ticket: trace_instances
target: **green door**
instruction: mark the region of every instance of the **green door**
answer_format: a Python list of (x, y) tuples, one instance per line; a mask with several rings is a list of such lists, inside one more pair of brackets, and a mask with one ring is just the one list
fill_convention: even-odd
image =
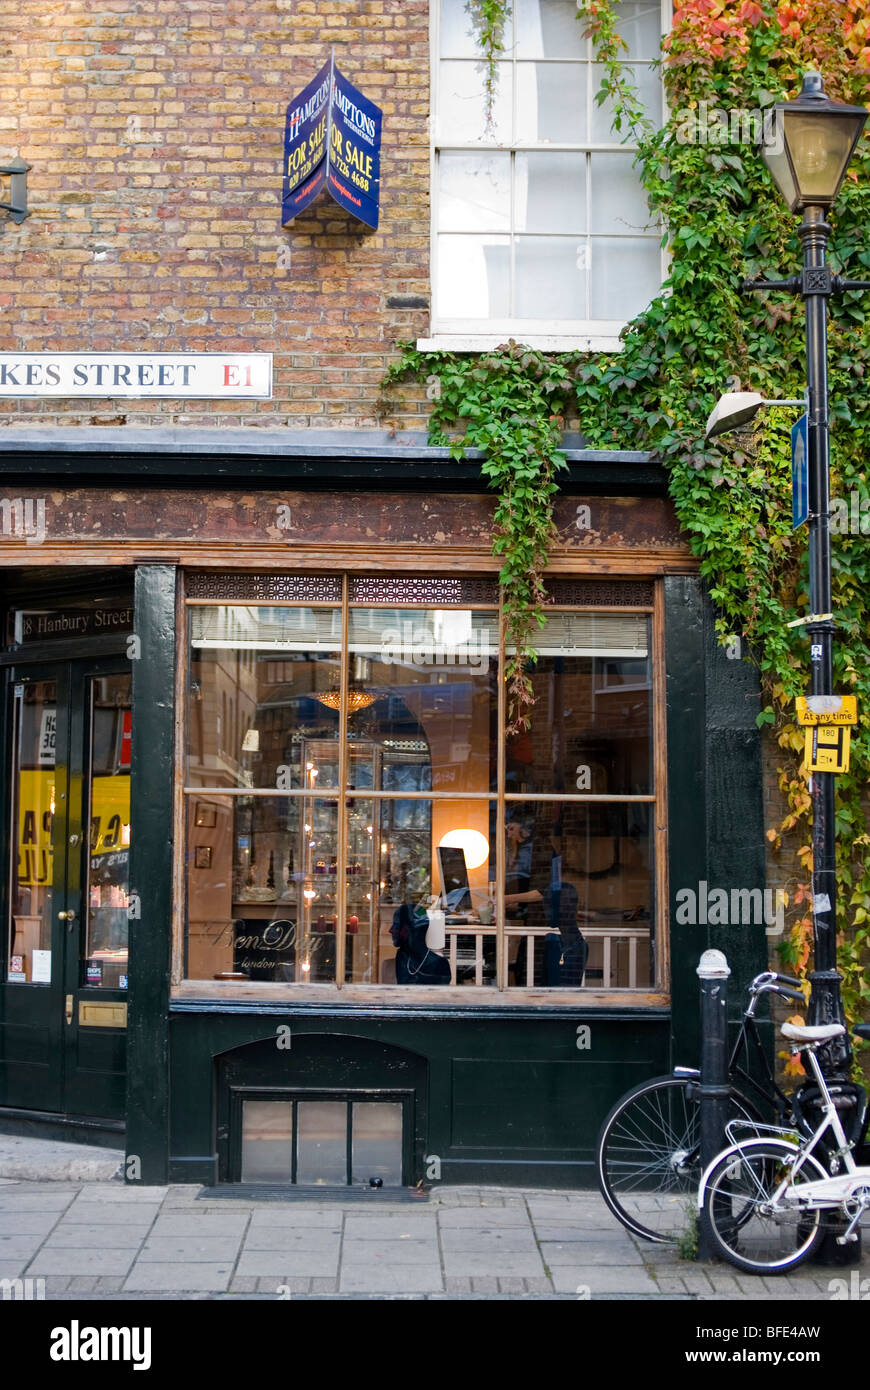
[(5, 966), (0, 1017), (0, 1105), (116, 1120), (124, 1116), (130, 814), (131, 670), (115, 659), (15, 666), (8, 673), (6, 838), (9, 843)]

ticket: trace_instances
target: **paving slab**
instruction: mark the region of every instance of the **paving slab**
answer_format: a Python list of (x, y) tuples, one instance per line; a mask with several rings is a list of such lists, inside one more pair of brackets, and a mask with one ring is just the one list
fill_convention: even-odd
[(227, 1289), (233, 1271), (232, 1262), (214, 1263), (165, 1264), (138, 1261), (124, 1282), (123, 1292), (154, 1292), (167, 1295), (177, 1292), (221, 1292)]
[(272, 1204), (252, 1210), (250, 1218), (251, 1229), (266, 1227), (329, 1228), (339, 1228), (342, 1220), (341, 1212), (333, 1208), (309, 1209), (291, 1204), (285, 1206)]
[(434, 1240), (402, 1243), (398, 1242), (375, 1244), (369, 1242), (355, 1243), (345, 1240), (342, 1250), (342, 1270), (355, 1266), (367, 1266), (373, 1268), (387, 1269), (439, 1263), (437, 1244)]
[(275, 1277), (280, 1282), (284, 1276), (311, 1277), (337, 1276), (339, 1264), (339, 1249), (336, 1244), (334, 1252), (329, 1250), (303, 1250), (292, 1252), (285, 1250), (243, 1250), (239, 1256), (236, 1271), (239, 1276)]
[(21, 1258), (31, 1258), (43, 1243), (44, 1237), (38, 1234), (18, 1234), (6, 1236), (0, 1236), (0, 1263), (11, 1261), (16, 1261)]
[(579, 1247), (576, 1243), (551, 1243), (541, 1242), (540, 1251), (546, 1265), (551, 1268), (557, 1265), (574, 1266), (581, 1263), (590, 1266), (642, 1267), (644, 1263), (642, 1256), (633, 1248), (620, 1249), (617, 1254), (610, 1245), (599, 1245), (588, 1242)]
[(527, 1228), (529, 1224), (528, 1214), (524, 1205), (504, 1208), (444, 1208), (438, 1214), (438, 1224), (441, 1229), (488, 1229), (510, 1227), (518, 1227)]
[(215, 1264), (236, 1260), (241, 1243), (241, 1235), (235, 1236), (230, 1235), (225, 1237), (217, 1236), (148, 1238), (142, 1247), (138, 1257), (140, 1262), (157, 1262), (165, 1264), (203, 1262)]
[(533, 1248), (526, 1251), (459, 1251), (445, 1250), (443, 1256), (445, 1272), (450, 1275), (539, 1277), (546, 1273), (538, 1250)]
[(50, 1186), (33, 1190), (19, 1191), (16, 1184), (0, 1189), (0, 1224), (3, 1219), (3, 1213), (8, 1212), (12, 1213), (26, 1211), (63, 1211), (72, 1204), (76, 1194), (53, 1190)]
[(658, 1289), (655, 1279), (641, 1267), (621, 1268), (591, 1267), (584, 1265), (555, 1267), (551, 1272), (553, 1287), (556, 1292), (577, 1294), (578, 1289), (588, 1289), (590, 1298), (608, 1297), (613, 1294), (635, 1294), (639, 1293), (656, 1294)]
[(276, 1229), (258, 1228), (249, 1230), (244, 1240), (244, 1249), (269, 1251), (298, 1250), (324, 1251), (339, 1248), (341, 1237), (340, 1228), (303, 1228), (297, 1231), (287, 1226)]
[(45, 1238), (44, 1248), (49, 1249), (94, 1247), (98, 1249), (127, 1248), (138, 1248), (150, 1229), (149, 1224), (120, 1223), (116, 1222), (87, 1224), (62, 1222), (56, 1225)]
[(440, 1268), (436, 1265), (410, 1265), (398, 1270), (373, 1269), (358, 1265), (342, 1271), (339, 1286), (340, 1293), (415, 1293), (442, 1292), (444, 1287)]
[(74, 1201), (64, 1214), (64, 1221), (70, 1225), (93, 1226), (117, 1226), (148, 1227), (157, 1217), (161, 1207), (157, 1202), (136, 1202), (128, 1207), (116, 1204), (104, 1204), (89, 1198), (86, 1202)]
[(91, 1274), (101, 1276), (105, 1275), (126, 1274), (133, 1263), (136, 1252), (135, 1248), (123, 1249), (105, 1249), (91, 1248), (61, 1248), (43, 1249), (33, 1259), (27, 1269), (28, 1275), (74, 1276)]
[(56, 1226), (62, 1215), (60, 1211), (0, 1211), (0, 1236), (46, 1236)]
[(223, 1237), (242, 1236), (248, 1227), (249, 1220), (246, 1216), (234, 1213), (222, 1217), (211, 1214), (187, 1215), (178, 1215), (167, 1213), (165, 1207), (161, 1207), (157, 1216), (149, 1228), (149, 1238), (222, 1236)]

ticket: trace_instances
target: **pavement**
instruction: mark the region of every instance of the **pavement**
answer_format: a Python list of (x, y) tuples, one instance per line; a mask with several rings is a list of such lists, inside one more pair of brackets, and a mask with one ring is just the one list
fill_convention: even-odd
[[(0, 1279), (30, 1280), (29, 1297), (64, 1300), (185, 1299), (512, 1299), (824, 1301), (848, 1297), (850, 1286), (870, 1290), (870, 1255), (854, 1271), (806, 1264), (785, 1277), (748, 1276), (725, 1264), (688, 1262), (673, 1247), (648, 1243), (631, 1236), (611, 1216), (597, 1192), (437, 1185), (420, 1198), (365, 1191), (337, 1197), (311, 1192), (286, 1199), (269, 1191), (258, 1198), (249, 1187), (232, 1196), (192, 1185), (126, 1186), (116, 1175), (123, 1155), (116, 1151), (0, 1135)], [(87, 1165), (102, 1165), (97, 1179)]]

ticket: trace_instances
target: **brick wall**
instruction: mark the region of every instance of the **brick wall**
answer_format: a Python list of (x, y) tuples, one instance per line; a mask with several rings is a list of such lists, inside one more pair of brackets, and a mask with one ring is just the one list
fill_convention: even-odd
[[(0, 0), (0, 158), (22, 155), (33, 167), (27, 181), (32, 216), (18, 227), (0, 213), (0, 350), (229, 350), (274, 352), (274, 399), (270, 402), (0, 400), (0, 422), (6, 425), (45, 424), (375, 426), (378, 386), (395, 341), (428, 333), (428, 310), (390, 307), (396, 296), (427, 296), (429, 288), (429, 4), (422, 0)], [(324, 194), (286, 232), (280, 226), (284, 109), (326, 61), (332, 43), (342, 72), (384, 111), (380, 229), (371, 234)], [(402, 426), (419, 427), (425, 422), (418, 392), (409, 390)]]

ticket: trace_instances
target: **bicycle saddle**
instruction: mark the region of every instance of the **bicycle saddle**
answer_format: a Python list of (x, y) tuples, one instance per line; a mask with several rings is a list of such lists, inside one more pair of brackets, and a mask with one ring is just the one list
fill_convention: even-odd
[(797, 1025), (784, 1022), (780, 1030), (783, 1036), (797, 1042), (823, 1042), (844, 1035), (846, 1030), (842, 1024), (832, 1024), (816, 1026)]

